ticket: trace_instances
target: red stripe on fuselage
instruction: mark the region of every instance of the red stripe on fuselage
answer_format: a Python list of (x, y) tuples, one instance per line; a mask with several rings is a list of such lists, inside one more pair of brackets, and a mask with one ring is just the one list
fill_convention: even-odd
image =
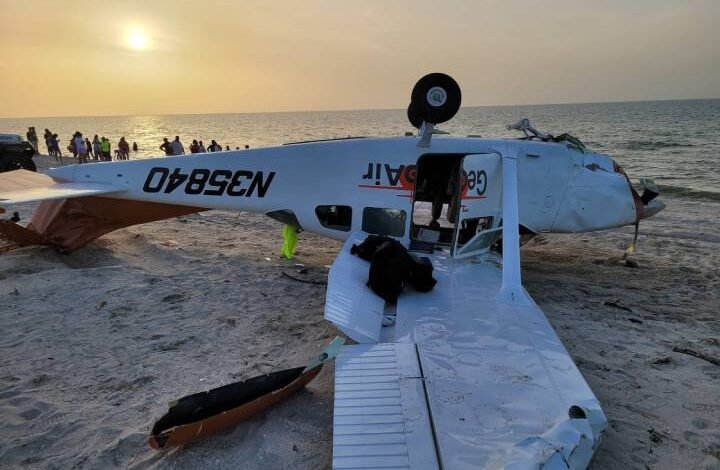
[(404, 188), (401, 186), (393, 186), (371, 185), (359, 185), (357, 186), (361, 188), (374, 189), (382, 189), (393, 190), (408, 191), (412, 191), (412, 189), (410, 188)]

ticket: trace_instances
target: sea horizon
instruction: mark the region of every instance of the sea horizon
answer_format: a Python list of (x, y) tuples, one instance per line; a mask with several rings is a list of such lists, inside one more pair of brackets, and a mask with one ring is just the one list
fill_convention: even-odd
[[(85, 114), (71, 115), (25, 116), (0, 116), (0, 120), (27, 119), (50, 119), (128, 117), (139, 116), (204, 116), (237, 115), (282, 114), (309, 113), (333, 113), (352, 112), (395, 111), (407, 109), (402, 107), (394, 108), (357, 108), (317, 110), (289, 110), (265, 111), (207, 112), (169, 113), (96, 114), (84, 115)], [(640, 103), (710, 101), (720, 101), (720, 97), (711, 97), (709, 98), (683, 98), (649, 99), (610, 101), (592, 101), (570, 102), (540, 103), (483, 105), (475, 105), (461, 106), (461, 109), (494, 108), (533, 107), (547, 106), (604, 105)]]

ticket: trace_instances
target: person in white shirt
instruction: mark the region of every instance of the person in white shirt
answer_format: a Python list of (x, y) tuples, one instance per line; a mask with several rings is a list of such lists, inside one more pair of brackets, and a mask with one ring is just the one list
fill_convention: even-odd
[(181, 155), (185, 154), (185, 151), (183, 146), (179, 139), (179, 136), (175, 136), (175, 139), (170, 144), (173, 150), (173, 155)]
[(199, 141), (198, 153), (206, 153), (207, 150), (206, 149), (204, 145), (202, 140)]
[(88, 150), (86, 146), (85, 141), (82, 134), (79, 131), (74, 134), (74, 141), (75, 149), (77, 153), (79, 163), (88, 163)]

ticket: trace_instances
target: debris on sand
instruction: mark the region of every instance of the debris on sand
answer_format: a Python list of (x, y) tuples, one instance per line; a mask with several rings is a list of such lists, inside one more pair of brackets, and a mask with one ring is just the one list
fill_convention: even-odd
[(618, 300), (614, 302), (610, 301), (606, 301), (605, 300), (604, 305), (623, 310), (633, 313), (633, 310), (626, 306), (624, 306), (619, 303), (621, 299), (618, 299)]
[(674, 347), (673, 350), (675, 352), (692, 356), (706, 361), (717, 366), (720, 366), (720, 358), (712, 356), (703, 352), (696, 351), (688, 348), (678, 347)]

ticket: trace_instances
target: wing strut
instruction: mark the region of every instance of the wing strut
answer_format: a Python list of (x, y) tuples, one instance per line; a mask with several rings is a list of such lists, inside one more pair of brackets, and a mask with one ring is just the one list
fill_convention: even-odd
[(517, 174), (517, 158), (521, 151), (517, 146), (506, 145), (496, 150), (502, 158), (503, 185), (502, 190), (503, 201), (502, 205), (503, 215), (502, 238), (503, 273), (502, 278), (502, 286), (498, 295), (498, 300), (502, 302), (520, 305), (532, 305), (533, 301), (522, 286), (520, 262), (519, 221)]

